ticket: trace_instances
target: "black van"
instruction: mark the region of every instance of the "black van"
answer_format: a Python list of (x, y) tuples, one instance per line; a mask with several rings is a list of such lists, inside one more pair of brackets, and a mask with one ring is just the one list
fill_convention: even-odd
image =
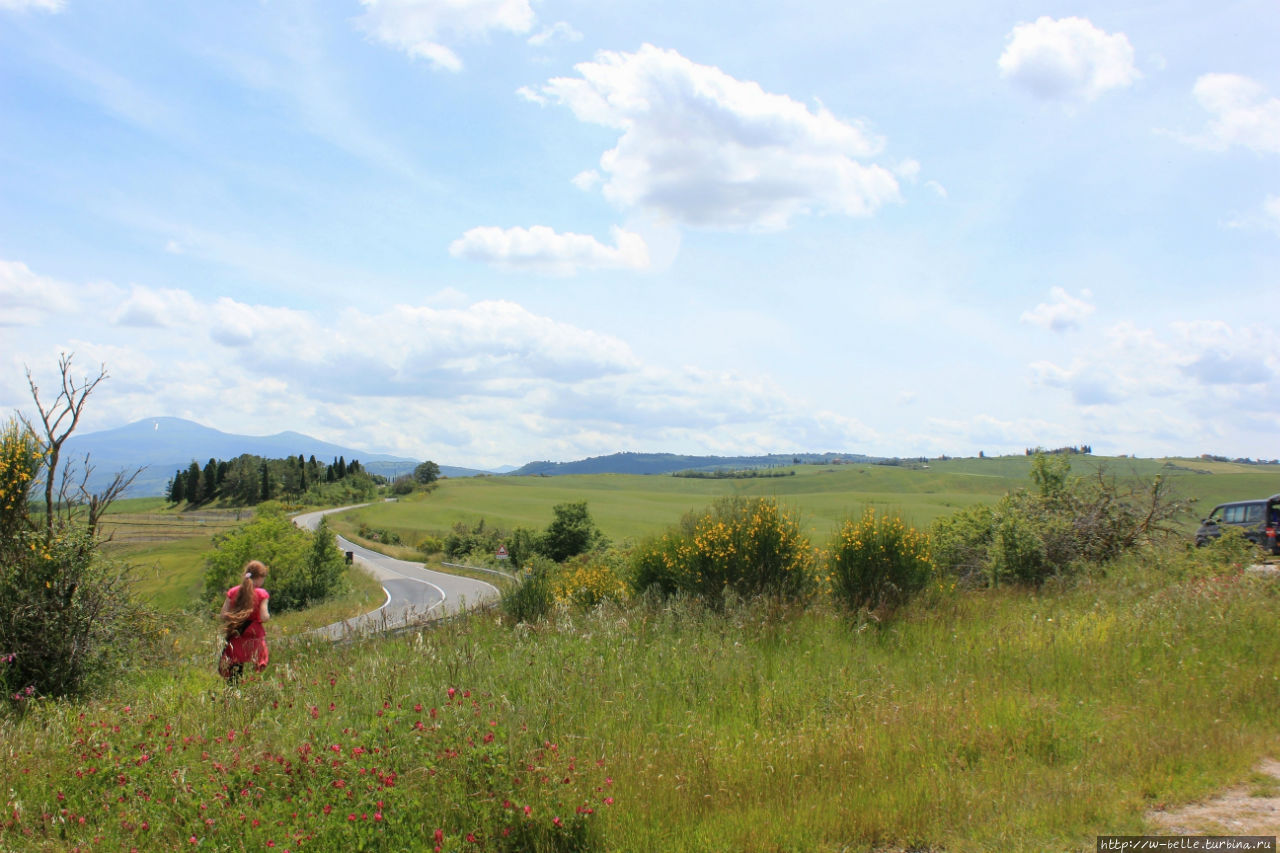
[(1221, 535), (1223, 526), (1239, 528), (1247, 538), (1271, 554), (1280, 554), (1277, 532), (1280, 527), (1280, 494), (1264, 499), (1231, 502), (1216, 506), (1195, 533), (1195, 544), (1200, 546)]

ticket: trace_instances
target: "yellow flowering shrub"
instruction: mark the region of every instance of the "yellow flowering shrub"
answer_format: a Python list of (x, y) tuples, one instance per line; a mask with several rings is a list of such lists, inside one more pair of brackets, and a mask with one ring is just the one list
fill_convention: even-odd
[(840, 603), (852, 610), (863, 609), (876, 610), (901, 604), (925, 586), (933, 573), (928, 537), (895, 516), (878, 516), (873, 508), (868, 508), (859, 521), (846, 520), (832, 542), (828, 558), (833, 594)]
[(598, 560), (567, 566), (555, 577), (552, 585), (555, 602), (585, 610), (596, 606), (606, 601), (625, 602), (629, 594), (628, 585), (609, 564)]
[(44, 453), (41, 444), (33, 433), (13, 418), (0, 431), (0, 535), (12, 534), (26, 517), (28, 497), (43, 465)]
[(737, 498), (720, 501), (704, 512), (687, 516), (678, 530), (674, 530), (638, 548), (633, 559), (633, 580), (637, 591), (655, 587), (665, 593), (687, 592), (712, 601), (722, 598), (726, 590), (742, 595), (769, 593), (797, 596), (808, 589), (813, 569), (812, 551), (796, 517), (770, 498)]

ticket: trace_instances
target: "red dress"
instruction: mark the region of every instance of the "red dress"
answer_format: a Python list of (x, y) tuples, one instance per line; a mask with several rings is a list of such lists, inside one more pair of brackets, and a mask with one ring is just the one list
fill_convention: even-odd
[[(264, 589), (255, 587), (254, 592), (256, 601), (254, 610), (250, 620), (239, 636), (230, 640), (224, 648), (222, 657), (227, 664), (247, 664), (252, 663), (257, 671), (262, 671), (267, 666), (269, 654), (261, 618), (261, 606), (269, 597), (269, 593)], [(240, 589), (238, 585), (227, 591), (227, 599), (233, 602)]]

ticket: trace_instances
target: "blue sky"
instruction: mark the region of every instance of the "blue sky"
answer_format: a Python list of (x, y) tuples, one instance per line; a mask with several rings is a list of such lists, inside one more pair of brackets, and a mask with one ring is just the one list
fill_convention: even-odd
[(0, 407), (28, 410), (25, 367), (47, 387), (61, 351), (112, 374), (89, 405), (83, 432), (159, 415), (186, 417), (226, 431), (263, 434), (289, 429), (367, 449), (480, 467), (635, 450), (722, 454), (835, 450), (890, 455), (977, 455), (1085, 442), (1106, 454), (1280, 456), (1280, 61), (1280, 9), (1274, 2), (718, 3), (538, 0), (361, 0), (188, 2), (0, 0)]

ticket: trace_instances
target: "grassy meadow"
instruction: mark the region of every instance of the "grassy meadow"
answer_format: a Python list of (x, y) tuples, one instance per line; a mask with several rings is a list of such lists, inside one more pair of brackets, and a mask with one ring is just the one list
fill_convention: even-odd
[[(1277, 579), (1247, 573), (1227, 548), (1194, 549), (1177, 540), (1039, 588), (965, 589), (940, 576), (892, 620), (877, 622), (851, 616), (820, 595), (802, 605), (733, 599), (717, 610), (686, 600), (645, 599), (582, 610), (561, 607), (536, 625), (512, 625), (490, 611), (388, 637), (328, 644), (306, 630), (383, 600), (369, 579), (343, 602), (270, 621), (271, 665), (231, 689), (213, 671), (219, 644), (211, 621), (189, 597), (197, 591), (210, 531), (180, 517), (162, 534), (164, 506), (125, 501), (118, 508), (114, 554), (133, 562), (144, 594), (169, 615), (152, 656), (108, 693), (83, 702), (32, 701), (0, 718), (1, 851), (226, 850), (987, 851), (1093, 850), (1095, 835), (1148, 833), (1145, 815), (1246, 780), (1260, 757), (1280, 755), (1280, 632), (1275, 631)], [(952, 508), (990, 500), (1027, 483), (1027, 461), (1020, 458), (931, 462), (927, 469), (868, 466), (797, 467), (794, 478), (730, 480), (614, 476), (445, 480), (427, 494), (354, 512), (336, 528), (365, 521), (412, 537), (445, 532), (454, 521), (542, 528), (556, 503), (583, 500), (614, 542), (644, 537), (727, 494), (775, 496), (801, 513), (814, 544), (823, 546), (836, 524), (870, 504), (922, 525)], [(1170, 475), (1180, 494), (1200, 501), (1187, 526), (1218, 501), (1280, 493), (1280, 478), (1247, 466), (1192, 461), (1106, 460), (1109, 472)], [(1100, 462), (1082, 458), (1078, 474)]]

